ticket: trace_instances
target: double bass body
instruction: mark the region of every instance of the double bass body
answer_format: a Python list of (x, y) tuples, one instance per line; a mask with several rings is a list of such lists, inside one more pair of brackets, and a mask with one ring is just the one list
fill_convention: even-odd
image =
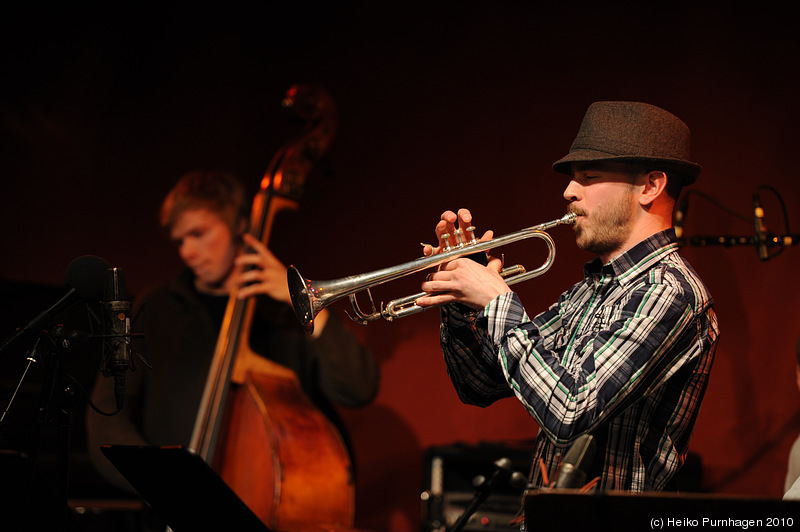
[(354, 488), (348, 452), (337, 431), (301, 390), (294, 374), (290, 371), (277, 368), (276, 372), (248, 371), (244, 383), (233, 390), (226, 425), (223, 430), (227, 435), (220, 444), (215, 469), (260, 519), (273, 528), (281, 530), (296, 530), (310, 524), (324, 523), (351, 526), (354, 519)]

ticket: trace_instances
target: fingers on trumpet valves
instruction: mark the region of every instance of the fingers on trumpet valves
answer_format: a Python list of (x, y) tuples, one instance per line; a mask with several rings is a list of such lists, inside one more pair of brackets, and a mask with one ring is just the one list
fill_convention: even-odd
[(420, 241), (420, 244), (423, 248), (423, 255), (428, 256), (437, 253), (441, 253), (450, 251), (479, 243), (475, 233), (477, 227), (470, 225), (464, 229), (458, 228), (453, 228), (451, 232), (443, 232), (438, 237), (438, 247)]
[[(473, 245), (477, 243), (477, 240), (475, 236), (475, 227), (471, 225), (464, 230), (460, 229), (455, 230), (456, 242), (456, 247), (461, 248), (467, 245)], [(465, 230), (469, 235), (469, 239), (465, 242), (464, 235)]]
[[(470, 226), (465, 229), (458, 228), (454, 230), (452, 235), (449, 233), (443, 233), (440, 238), (441, 240), (441, 251), (445, 252), (450, 251), (455, 248), (462, 248), (468, 245), (473, 245), (478, 243), (475, 233), (476, 228), (474, 226)], [(468, 240), (465, 240), (465, 231), (468, 235)], [(451, 236), (452, 236), (455, 241), (451, 242)]]

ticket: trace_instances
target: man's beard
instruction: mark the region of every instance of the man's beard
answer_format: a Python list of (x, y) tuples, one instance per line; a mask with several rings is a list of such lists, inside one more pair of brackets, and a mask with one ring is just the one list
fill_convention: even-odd
[(635, 209), (631, 194), (626, 193), (620, 197), (616, 203), (612, 205), (605, 206), (587, 215), (585, 211), (575, 209), (576, 214), (585, 215), (585, 220), (592, 225), (588, 228), (583, 227), (581, 223), (575, 225), (576, 242), (579, 248), (601, 255), (612, 253), (620, 249), (629, 236), (631, 224), (634, 217)]

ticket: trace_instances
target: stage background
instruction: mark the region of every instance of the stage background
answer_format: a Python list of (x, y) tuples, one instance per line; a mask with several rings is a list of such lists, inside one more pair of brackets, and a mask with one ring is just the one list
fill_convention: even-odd
[[(237, 173), (254, 191), (273, 154), (296, 132), (279, 105), (286, 88), (301, 81), (319, 84), (331, 92), (339, 112), (339, 127), (326, 159), (310, 175), (300, 210), (279, 215), (272, 240), (276, 256), (313, 279), (333, 279), (415, 259), (443, 209), (472, 208), (478, 227), (503, 234), (563, 215), (565, 178), (549, 168), (569, 148), (588, 104), (603, 99), (648, 101), (679, 115), (693, 130), (693, 158), (705, 167), (689, 202), (686, 235), (753, 235), (751, 197), (760, 184), (779, 191), (795, 233), (800, 226), (798, 58), (798, 23), (785, 8), (680, 2), (661, 7), (608, 3), (499, 2), (433, 3), (336, 2), (327, 4), (270, 2), (256, 7), (65, 7), (7, 11), (2, 22), (0, 105), (0, 228), (0, 280), (22, 290), (18, 299), (4, 298), (3, 337), (62, 294), (65, 268), (76, 257), (92, 253), (123, 269), (133, 296), (172, 277), (180, 267), (176, 253), (158, 230), (156, 214), (161, 198), (184, 171), (216, 168)], [(737, 247), (687, 247), (683, 251), (713, 293), (722, 332), (717, 358), (690, 450), (702, 457), (703, 489), (710, 493), (781, 497), (788, 449), (800, 429), (800, 397), (795, 380), (794, 343), (800, 333), (799, 247), (763, 263), (753, 247)], [(399, 532), (418, 530), (424, 448), (457, 442), (520, 441), (535, 437), (537, 426), (513, 398), (484, 409), (461, 405), (448, 381), (438, 345), (437, 313), (431, 312), (395, 322), (351, 327), (381, 361), (382, 386), (374, 405), (343, 412), (353, 440), (358, 465), (357, 526)], [(588, 255), (576, 249), (569, 228), (552, 230), (558, 251), (555, 265), (547, 276), (518, 287), (529, 312), (541, 311), (578, 278)], [(769, 230), (786, 233), (780, 202), (769, 189), (760, 191)], [(505, 250), (506, 260), (536, 266), (543, 252), (535, 242)], [(375, 292), (385, 300), (418, 291), (419, 278), (410, 278)], [(16, 361), (5, 360), (4, 392), (19, 379)], [(97, 374), (97, 359), (73, 360), (85, 374)], [(50, 290), (37, 308), (25, 294), (44, 287)], [(79, 454), (81, 424), (73, 441)], [(340, 314), (348, 307), (343, 301), (332, 308)], [(6, 448), (17, 439), (4, 433)]]

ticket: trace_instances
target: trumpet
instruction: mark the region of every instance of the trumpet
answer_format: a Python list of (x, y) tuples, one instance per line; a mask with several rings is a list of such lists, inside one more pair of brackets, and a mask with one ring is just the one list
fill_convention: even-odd
[[(454, 246), (449, 245), (449, 235), (442, 235), (443, 247), (439, 254), (421, 257), (408, 262), (367, 273), (324, 281), (314, 281), (304, 278), (295, 266), (290, 266), (287, 273), (288, 285), (296, 317), (308, 334), (313, 333), (315, 316), (324, 308), (345, 296), (349, 297), (354, 314), (351, 319), (364, 325), (381, 318), (389, 321), (421, 312), (431, 307), (421, 307), (414, 302), (427, 293), (422, 292), (392, 301), (376, 309), (369, 288), (466, 256), (479, 256), (483, 252), (528, 238), (539, 238), (544, 240), (548, 248), (548, 255), (544, 263), (536, 269), (528, 271), (520, 264), (505, 268), (499, 273), (509, 286), (544, 274), (552, 266), (555, 256), (555, 245), (547, 230), (555, 226), (574, 224), (577, 217), (575, 213), (569, 213), (558, 219), (526, 228), (503, 236), (480, 242), (474, 236), (474, 227), (466, 228), (469, 238), (465, 242), (463, 230), (458, 229), (454, 235), (458, 243)], [(359, 307), (356, 294), (366, 290), (372, 306), (371, 312), (365, 313)]]

